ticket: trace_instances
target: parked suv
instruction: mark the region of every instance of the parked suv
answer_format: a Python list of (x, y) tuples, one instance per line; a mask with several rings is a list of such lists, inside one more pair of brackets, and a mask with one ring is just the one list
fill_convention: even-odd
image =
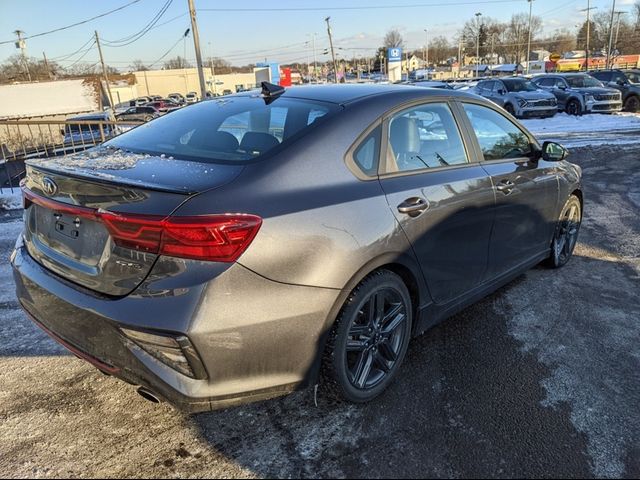
[(542, 89), (527, 79), (519, 77), (487, 80), (479, 82), (473, 90), (476, 93), (488, 99), (501, 106), (512, 115), (518, 118), (543, 117), (544, 118), (554, 116), (557, 112), (557, 101), (554, 95)]
[(196, 92), (189, 92), (186, 96), (186, 103), (189, 104), (198, 102), (198, 96)]
[(540, 76), (533, 79), (534, 83), (555, 95), (558, 101), (558, 109), (562, 110), (571, 115), (581, 115), (585, 113), (609, 113), (622, 111), (622, 96), (620, 92), (614, 89), (606, 87), (597, 79), (589, 75), (581, 73), (571, 74), (553, 74)]
[(597, 79), (609, 87), (619, 90), (622, 94), (623, 110), (631, 112), (637, 112), (640, 108), (640, 70), (605, 70), (601, 71), (590, 72), (590, 75)]

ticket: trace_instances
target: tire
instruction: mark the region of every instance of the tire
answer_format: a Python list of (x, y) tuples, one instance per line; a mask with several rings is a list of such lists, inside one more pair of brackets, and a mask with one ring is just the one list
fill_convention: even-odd
[(573, 253), (577, 240), (582, 219), (582, 207), (579, 198), (575, 195), (571, 195), (563, 208), (557, 224), (552, 242), (550, 255), (545, 263), (552, 268), (560, 268), (566, 264), (570, 259)]
[(570, 115), (577, 116), (582, 114), (582, 107), (579, 101), (574, 99), (568, 102), (566, 106), (566, 113)]
[(511, 115), (515, 117), (515, 110), (513, 106), (509, 103), (507, 103), (506, 105), (505, 103), (504, 109)]
[(640, 109), (640, 99), (637, 95), (632, 95), (627, 98), (627, 99), (624, 104), (624, 110), (628, 112), (638, 112)]
[(399, 276), (389, 270), (379, 270), (366, 277), (351, 293), (341, 310), (328, 338), (322, 362), (322, 383), (330, 396), (356, 403), (365, 403), (379, 396), (390, 384), (396, 376), (406, 354), (411, 334), (413, 315), (411, 299), (406, 286)]
[(146, 122), (151, 121), (149, 120), (153, 120), (154, 117), (150, 115), (147, 115), (143, 117), (143, 120)]

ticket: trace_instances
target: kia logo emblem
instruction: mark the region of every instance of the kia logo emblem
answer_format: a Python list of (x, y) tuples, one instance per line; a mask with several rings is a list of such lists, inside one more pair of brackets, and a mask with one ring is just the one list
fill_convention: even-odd
[(48, 196), (52, 196), (56, 194), (58, 190), (58, 186), (57, 185), (52, 179), (48, 177), (44, 177), (42, 181), (42, 186), (44, 191)]

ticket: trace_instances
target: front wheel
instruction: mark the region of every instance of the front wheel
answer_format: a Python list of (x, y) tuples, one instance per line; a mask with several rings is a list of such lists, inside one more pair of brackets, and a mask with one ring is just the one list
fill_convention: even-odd
[(342, 309), (328, 339), (323, 360), (323, 378), (325, 386), (330, 392), (351, 402), (364, 403), (377, 397), (386, 389), (395, 377), (406, 354), (411, 334), (412, 316), (412, 304), (408, 290), (401, 278), (393, 272), (386, 270), (380, 270), (366, 277), (352, 292)]
[(511, 104), (507, 103), (504, 108), (509, 114), (515, 117), (515, 112), (514, 108)]
[(582, 108), (580, 103), (576, 100), (573, 100), (569, 101), (566, 107), (566, 113), (570, 115), (577, 116), (582, 114)]
[(628, 112), (638, 112), (639, 109), (640, 111), (640, 98), (637, 96), (633, 95), (629, 97), (628, 97), (624, 104), (624, 110)]
[(551, 253), (546, 263), (553, 268), (559, 268), (563, 266), (568, 262), (572, 255), (576, 244), (582, 218), (582, 209), (580, 201), (576, 195), (571, 195), (564, 206), (558, 222), (551, 246)]

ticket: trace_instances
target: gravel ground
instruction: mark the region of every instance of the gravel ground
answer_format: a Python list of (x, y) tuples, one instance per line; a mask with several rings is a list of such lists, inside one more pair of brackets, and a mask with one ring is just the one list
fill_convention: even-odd
[[(640, 217), (640, 145), (576, 149), (571, 159), (585, 168), (586, 214), (575, 258), (559, 272), (536, 267), (501, 290), (414, 340), (400, 378), (379, 401), (363, 406), (330, 403), (320, 392), (317, 408), (311, 392), (301, 392), (278, 400), (189, 417), (164, 405), (156, 406), (141, 399), (130, 386), (100, 374), (87, 364), (66, 353), (31, 324), (17, 308), (7, 261), (0, 265), (0, 477), (394, 477), (640, 477)], [(6, 259), (20, 230), (19, 211), (0, 218), (0, 258)]]

